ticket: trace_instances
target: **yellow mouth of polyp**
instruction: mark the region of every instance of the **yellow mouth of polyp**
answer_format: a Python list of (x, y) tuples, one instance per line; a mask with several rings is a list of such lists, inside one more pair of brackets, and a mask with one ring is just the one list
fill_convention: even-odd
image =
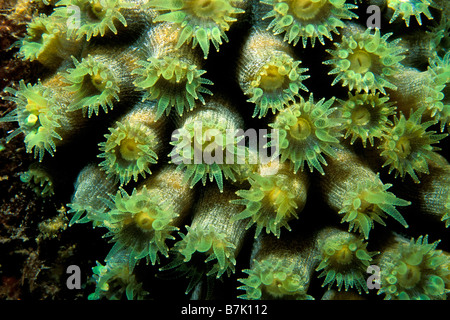
[(348, 68), (356, 73), (358, 73), (362, 74), (368, 72), (372, 64), (372, 61), (370, 56), (367, 52), (363, 51), (356, 51), (348, 57), (348, 58), (350, 62), (350, 68)]
[(138, 147), (137, 148), (138, 144), (134, 139), (125, 139), (121, 141), (119, 149), (122, 158), (128, 161), (133, 161), (140, 157), (140, 151)]
[(149, 231), (153, 230), (153, 222), (156, 220), (147, 212), (140, 212), (135, 215), (134, 220), (137, 226), (141, 229), (145, 231)]
[(352, 120), (353, 124), (360, 126), (363, 126), (368, 124), (371, 118), (370, 112), (368, 111), (366, 107), (360, 107), (353, 111), (352, 116)]
[(291, 127), (289, 132), (292, 137), (298, 140), (302, 140), (306, 138), (311, 135), (312, 130), (311, 126), (308, 120), (301, 118), (300, 118), (295, 125)]
[(273, 91), (280, 88), (283, 84), (285, 79), (285, 76), (280, 73), (277, 66), (271, 65), (269, 65), (261, 74), (260, 86), (263, 90), (272, 91)]

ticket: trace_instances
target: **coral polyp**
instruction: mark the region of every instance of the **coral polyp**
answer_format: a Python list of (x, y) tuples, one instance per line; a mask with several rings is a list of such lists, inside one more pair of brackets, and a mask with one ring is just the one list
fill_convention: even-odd
[(339, 146), (339, 142), (341, 121), (330, 116), (337, 109), (332, 106), (334, 102), (334, 98), (327, 100), (324, 98), (315, 103), (312, 93), (307, 101), (301, 97), (299, 102), (281, 111), (277, 116), (275, 121), (268, 126), (279, 130), (279, 145), (281, 156), (281, 161), (290, 160), (293, 165), (294, 173), (300, 169), (303, 170), (305, 161), (312, 172), (315, 169), (324, 175), (322, 166), (327, 164), (323, 154), (332, 157), (336, 154), (332, 146)]
[(416, 173), (428, 174), (428, 160), (439, 161), (433, 152), (440, 149), (434, 145), (448, 135), (446, 134), (438, 134), (434, 131), (428, 130), (432, 125), (436, 124), (436, 121), (430, 121), (422, 122), (422, 115), (425, 110), (425, 106), (411, 113), (408, 119), (401, 113), (399, 117), (394, 117), (394, 126), (390, 128), (387, 132), (383, 134), (381, 143), (378, 148), (381, 156), (385, 161), (382, 167), (389, 166), (389, 173), (395, 170), (395, 176), (405, 177), (407, 173), (417, 184), (421, 181)]
[(273, 300), (278, 299), (293, 300), (313, 300), (314, 298), (307, 293), (314, 267), (317, 250), (312, 241), (307, 241), (303, 244), (298, 243), (300, 236), (294, 237), (290, 234), (285, 237), (279, 239), (277, 244), (274, 243), (276, 238), (271, 235), (260, 235), (257, 240), (253, 248), (251, 265), (249, 269), (244, 269), (243, 272), (247, 273), (249, 277), (240, 279), (239, 280), (243, 285), (237, 289), (245, 290), (245, 294), (240, 295), (239, 298), (250, 300)]
[(53, 179), (46, 169), (42, 164), (34, 162), (30, 165), (27, 171), (21, 174), (20, 179), (23, 182), (29, 184), (32, 189), (38, 194), (42, 197), (49, 197), (54, 195), (54, 190)]
[(227, 241), (225, 233), (218, 233), (213, 230), (213, 228), (206, 230), (194, 231), (189, 227), (187, 227), (187, 235), (183, 237), (183, 242), (179, 243), (177, 249), (184, 257), (185, 262), (190, 260), (193, 253), (197, 252), (208, 252), (209, 254), (205, 262), (215, 259), (217, 259), (217, 263), (213, 269), (209, 271), (208, 275), (216, 273), (219, 278), (226, 270), (234, 270), (234, 265), (236, 262), (232, 254), (236, 247), (231, 242)]
[(64, 30), (64, 25), (55, 17), (42, 14), (36, 18), (27, 26), (27, 35), (20, 42), (20, 46), (19, 55), (24, 59), (32, 61), (36, 60), (48, 67), (55, 68), (64, 60), (70, 57), (71, 54), (76, 54), (80, 48), (80, 43), (69, 37)]
[(57, 4), (52, 16), (62, 20), (67, 24), (67, 28), (69, 35), (79, 39), (85, 36), (88, 41), (93, 37), (99, 36), (103, 36), (109, 32), (117, 34), (117, 24), (121, 24), (126, 27), (128, 23), (120, 10), (131, 7), (133, 4), (125, 0), (60, 0)]
[(293, 264), (286, 266), (281, 259), (275, 261), (265, 260), (260, 262), (256, 260), (253, 262), (252, 269), (248, 269), (242, 270), (246, 273), (248, 273), (248, 278), (240, 280), (244, 285), (238, 288), (246, 291), (247, 292), (239, 297), (248, 300), (269, 299), (269, 297), (286, 299), (293, 298), (301, 300), (312, 300), (310, 296), (305, 295), (305, 288), (301, 283), (298, 275), (295, 274), (295, 265)]
[(249, 37), (242, 51), (239, 69), (238, 71), (239, 83), (245, 95), (249, 97), (248, 101), (255, 104), (254, 117), (259, 114), (259, 118), (265, 116), (270, 108), (273, 113), (284, 108), (299, 95), (299, 90), (309, 91), (302, 81), (310, 77), (302, 74), (308, 69), (300, 67), (301, 61), (294, 59), (294, 56), (288, 46), (282, 42), (282, 40), (270, 33), (255, 29)]
[(178, 230), (178, 226), (190, 208), (193, 194), (187, 186), (181, 184), (182, 175), (176, 171), (174, 167), (166, 167), (143, 182), (129, 194), (122, 188), (107, 201), (108, 208), (103, 225), (109, 230), (106, 236), (112, 237), (111, 241), (115, 243), (105, 259), (107, 261), (117, 256), (121, 251), (126, 250), (130, 251), (129, 260), (129, 267), (132, 271), (139, 260), (145, 258), (147, 262), (157, 263), (160, 255), (168, 256), (168, 249), (167, 241), (174, 239), (173, 232)]
[(418, 24), (422, 26), (422, 21), (421, 14), (425, 15), (429, 19), (434, 19), (430, 11), (431, 6), (435, 5), (433, 0), (387, 0), (387, 6), (393, 10), (393, 14), (389, 22), (390, 23), (394, 22), (399, 16), (403, 19), (407, 27), (409, 27), (410, 21), (411, 16), (415, 16)]
[(406, 221), (394, 206), (409, 206), (411, 203), (405, 200), (397, 198), (393, 193), (387, 191), (392, 185), (388, 184), (374, 183), (368, 182), (366, 183), (362, 182), (356, 186), (355, 190), (348, 190), (347, 199), (343, 201), (343, 207), (338, 213), (344, 214), (343, 221), (349, 222), (349, 230), (355, 229), (364, 234), (365, 238), (368, 238), (369, 232), (374, 225), (373, 220), (385, 226), (385, 224), (382, 219), (386, 217), (386, 214), (391, 216), (400, 222), (403, 226), (408, 227)]
[(368, 290), (365, 276), (367, 268), (370, 264), (376, 252), (367, 252), (367, 244), (360, 238), (352, 233), (347, 232), (331, 228), (326, 228), (320, 231), (316, 241), (320, 253), (319, 255), (320, 263), (315, 271), (321, 271), (319, 277), (325, 277), (324, 281), (322, 286), (332, 287), (335, 282), (339, 292), (344, 285), (345, 291), (354, 287), (360, 292), (364, 291), (368, 294)]
[(230, 205), (229, 201), (234, 198), (233, 188), (230, 185), (219, 199), (218, 194), (218, 190), (214, 188), (208, 188), (199, 200), (194, 210), (194, 216), (191, 225), (186, 227), (186, 234), (181, 233), (182, 239), (175, 244), (174, 250), (180, 253), (184, 262), (188, 262), (193, 259), (193, 255), (205, 255), (204, 263), (213, 262), (205, 276), (214, 276), (218, 278), (225, 273), (230, 274), (235, 272), (236, 258), (241, 248), (246, 233), (244, 221), (230, 219), (240, 211), (242, 206), (235, 204)]
[(165, 243), (165, 239), (173, 239), (170, 233), (178, 229), (170, 224), (177, 215), (172, 211), (168, 205), (163, 206), (159, 205), (162, 199), (144, 187), (137, 192), (136, 188), (130, 196), (124, 191), (119, 192), (114, 196), (113, 201), (114, 205), (109, 212), (108, 219), (104, 224), (108, 226), (109, 231), (107, 235), (113, 237), (112, 240), (115, 244), (107, 256), (106, 261), (125, 248), (131, 249), (129, 264), (132, 270), (138, 260), (146, 258), (156, 264), (157, 258), (157, 252), (168, 255), (168, 249)]
[(20, 81), (18, 90), (9, 87), (4, 90), (11, 95), (3, 98), (12, 101), (16, 104), (17, 108), (12, 111), (0, 120), (2, 122), (18, 121), (19, 127), (7, 136), (7, 142), (22, 132), (26, 135), (24, 141), (28, 153), (34, 152), (34, 158), (38, 157), (41, 162), (46, 151), (53, 156), (56, 149), (56, 141), (61, 140), (61, 136), (57, 133), (57, 129), (61, 126), (59, 122), (60, 116), (57, 111), (58, 105), (51, 88), (45, 86), (40, 82), (34, 85)]
[(113, 109), (113, 102), (119, 100), (119, 95), (120, 89), (117, 80), (109, 67), (100, 61), (97, 61), (90, 55), (79, 62), (73, 57), (75, 67), (68, 70), (65, 78), (68, 84), (67, 90), (74, 93), (75, 97), (70, 107), (73, 110), (83, 109), (83, 112), (87, 113), (90, 118), (94, 112), (97, 116), (101, 107), (106, 114), (109, 109)]
[[(231, 24), (237, 21), (236, 15), (244, 13), (246, 11), (240, 8), (242, 0), (187, 0), (183, 1), (171, 0), (149, 0), (148, 6), (157, 11), (163, 11), (163, 13), (154, 20), (158, 22), (164, 21), (174, 23), (180, 26), (182, 30), (177, 43), (177, 48), (181, 47), (184, 43), (188, 44), (192, 42), (192, 47), (200, 46), (206, 59), (208, 55), (211, 41), (218, 52), (223, 39), (228, 42), (228, 38), (225, 32), (229, 30)], [(167, 13), (164, 11), (171, 11)]]
[(128, 300), (143, 300), (148, 293), (147, 291), (143, 290), (142, 283), (138, 282), (134, 274), (130, 272), (128, 263), (129, 257), (129, 252), (125, 251), (117, 256), (115, 259), (109, 260), (104, 266), (96, 260), (96, 266), (92, 268), (94, 278), (96, 285), (95, 292), (91, 293), (88, 297), (89, 300), (99, 300), (105, 297), (109, 300), (118, 300), (122, 299), (124, 294)]
[[(448, 14), (443, 14), (438, 24), (430, 26), (427, 35), (431, 37), (431, 44), (436, 53), (441, 56), (445, 55), (450, 47), (449, 39), (446, 36), (450, 30), (450, 21), (448, 18)], [(437, 5), (442, 5), (441, 3)], [(447, 12), (449, 12), (448, 10), (447, 8)]]
[(450, 270), (448, 269), (449, 261), (449, 256), (436, 249), (440, 241), (432, 243), (428, 243), (428, 236), (421, 236), (414, 240), (413, 237), (410, 241), (398, 235), (394, 237), (393, 242), (379, 257), (378, 261), (381, 272), (381, 287), (377, 294), (384, 294), (386, 299), (407, 300), (445, 300), (450, 291), (448, 290)]
[(306, 47), (309, 38), (313, 47), (317, 38), (321, 44), (325, 43), (324, 38), (332, 39), (332, 33), (339, 34), (338, 28), (343, 28), (345, 25), (343, 20), (354, 19), (358, 16), (350, 10), (358, 8), (357, 6), (346, 2), (345, 0), (264, 0), (260, 2), (273, 7), (262, 19), (273, 18), (269, 24), (268, 29), (272, 29), (275, 34), (285, 33), (284, 40), (295, 45), (302, 39), (303, 47)]
[(160, 126), (165, 122), (155, 122), (156, 116), (156, 103), (152, 101), (138, 103), (129, 113), (127, 113), (123, 118), (116, 122), (115, 126), (109, 129), (110, 133), (105, 135), (106, 141), (99, 144), (101, 153), (97, 156), (106, 159), (99, 164), (109, 177), (120, 181), (121, 184), (126, 184), (132, 179), (137, 182), (139, 176), (146, 177), (146, 174), (151, 174), (150, 166), (157, 163), (158, 155), (161, 151), (163, 147), (162, 135), (163, 131)]
[(242, 119), (238, 113), (231, 107), (218, 101), (211, 100), (204, 107), (195, 110), (184, 117), (180, 121), (181, 126), (172, 134), (172, 141), (170, 144), (174, 146), (169, 155), (172, 163), (176, 164), (180, 170), (185, 171), (185, 182), (189, 181), (192, 188), (199, 180), (205, 186), (208, 176), (211, 183), (214, 179), (219, 189), (223, 191), (223, 186), (224, 178), (236, 181), (236, 176), (239, 172), (239, 164), (245, 163), (245, 149), (241, 142), (243, 137), (239, 132), (242, 123)]
[(196, 105), (196, 100), (200, 100), (205, 105), (205, 100), (202, 94), (212, 95), (212, 92), (203, 86), (214, 84), (209, 80), (201, 76), (207, 72), (201, 69), (200, 59), (194, 53), (193, 49), (176, 49), (176, 41), (180, 36), (180, 28), (176, 28), (172, 25), (165, 23), (156, 26), (150, 30), (147, 36), (145, 45), (148, 49), (148, 57), (146, 61), (140, 59), (137, 63), (137, 67), (132, 73), (138, 75), (134, 83), (137, 89), (144, 92), (142, 100), (158, 100), (157, 120), (165, 113), (167, 116), (173, 106), (179, 115), (182, 115), (184, 111), (192, 111)]
[(374, 228), (374, 222), (386, 225), (383, 219), (388, 215), (395, 219), (405, 227), (409, 227), (407, 223), (400, 212), (395, 208), (398, 206), (409, 206), (411, 202), (398, 198), (393, 193), (386, 191), (393, 185), (389, 184), (383, 184), (378, 175), (373, 172), (368, 166), (358, 159), (359, 158), (347, 149), (336, 150), (336, 158), (332, 159), (325, 170), (325, 175), (320, 178), (320, 182), (324, 195), (325, 201), (339, 214), (344, 215), (341, 222), (349, 223), (349, 231), (358, 231), (367, 239), (372, 228)]
[(368, 140), (369, 140), (371, 146), (374, 146), (374, 139), (376, 138), (380, 139), (382, 135), (392, 124), (389, 117), (395, 114), (395, 107), (392, 102), (389, 101), (389, 97), (384, 96), (380, 97), (379, 93), (373, 94), (354, 94), (349, 93), (347, 100), (338, 99), (341, 104), (341, 116), (343, 119), (343, 129), (346, 130), (344, 137), (346, 139), (351, 137), (350, 144), (354, 144), (357, 139), (361, 141), (365, 148)]
[(352, 26), (344, 29), (341, 41), (334, 43), (336, 49), (326, 49), (332, 58), (323, 62), (324, 64), (333, 66), (333, 69), (328, 73), (336, 76), (331, 85), (342, 82), (342, 86), (346, 86), (350, 91), (354, 90), (357, 92), (372, 92), (379, 91), (384, 94), (386, 94), (385, 88), (396, 90), (395, 85), (391, 83), (389, 77), (397, 71), (400, 66), (400, 61), (405, 58), (402, 54), (405, 49), (397, 45), (400, 39), (397, 39), (389, 42), (388, 39), (393, 33), (388, 33), (381, 35), (380, 29), (364, 29)]
[(293, 176), (292, 175), (287, 164), (272, 163), (273, 164), (261, 166), (259, 172), (250, 175), (249, 180), (251, 186), (248, 190), (244, 189), (238, 191), (237, 195), (243, 199), (233, 200), (232, 203), (241, 204), (246, 206), (245, 210), (232, 218), (235, 219), (244, 219), (251, 218), (246, 228), (256, 224), (255, 239), (265, 227), (267, 233), (271, 233), (280, 238), (281, 228), (283, 227), (290, 231), (288, 221), (298, 218), (298, 212), (302, 211), (306, 202), (309, 184), (309, 179), (306, 173), (299, 172)]
[(176, 57), (167, 57), (157, 58), (151, 57), (147, 61), (143, 61), (138, 64), (142, 67), (134, 71), (140, 76), (136, 81), (136, 86), (141, 90), (145, 90), (145, 95), (143, 99), (153, 100), (158, 99), (158, 115), (159, 117), (170, 112), (170, 107), (174, 106), (178, 114), (182, 115), (185, 110), (192, 110), (195, 106), (195, 100), (200, 99), (201, 102), (206, 103), (201, 93), (212, 94), (210, 90), (206, 89), (203, 85), (212, 85), (212, 82), (202, 77), (206, 71), (199, 69), (193, 64)]
[[(270, 107), (272, 111), (282, 109), (287, 102), (294, 100), (294, 96), (298, 95), (298, 88), (307, 91), (305, 86), (300, 82), (308, 77), (299, 75), (307, 69), (299, 68), (301, 61), (295, 61), (290, 57), (285, 54), (280, 56), (273, 56), (260, 70), (252, 84), (253, 88), (245, 92), (250, 97), (249, 101), (256, 103), (261, 107), (255, 107), (254, 115), (257, 115), (259, 108), (259, 117), (264, 116)], [(286, 80), (292, 82), (286, 85)]]
[(430, 59), (430, 64), (428, 70), (431, 75), (432, 82), (427, 87), (429, 91), (427, 96), (424, 101), (431, 113), (431, 116), (440, 122), (441, 131), (443, 131), (446, 126), (448, 127), (450, 123), (450, 103), (449, 99), (450, 79), (450, 53), (446, 53), (442, 59), (436, 55)]

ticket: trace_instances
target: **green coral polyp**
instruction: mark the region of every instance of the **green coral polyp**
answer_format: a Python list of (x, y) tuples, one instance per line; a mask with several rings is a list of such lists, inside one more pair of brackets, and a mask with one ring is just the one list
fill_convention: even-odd
[(109, 109), (113, 109), (114, 100), (119, 101), (119, 95), (120, 89), (117, 80), (112, 72), (106, 64), (96, 60), (90, 55), (80, 62), (73, 58), (74, 68), (69, 68), (64, 76), (68, 84), (67, 91), (74, 94), (73, 100), (69, 107), (71, 111), (82, 109), (90, 118), (94, 112), (97, 116), (101, 107), (106, 114)]
[(128, 264), (129, 256), (128, 258), (129, 253), (126, 251), (121, 253), (114, 259), (109, 261), (104, 266), (96, 260), (96, 266), (92, 268), (93, 273), (92, 277), (96, 285), (95, 291), (88, 296), (88, 300), (99, 300), (105, 296), (108, 300), (121, 300), (124, 293), (128, 300), (142, 300), (149, 293), (143, 289), (142, 284), (138, 282), (134, 274), (131, 273)]
[(232, 218), (235, 219), (244, 219), (251, 218), (246, 228), (249, 228), (256, 223), (255, 239), (265, 227), (267, 233), (272, 233), (278, 237), (280, 236), (281, 228), (284, 227), (288, 230), (291, 230), (288, 224), (290, 220), (299, 218), (296, 211), (299, 207), (303, 207), (303, 204), (299, 203), (301, 199), (298, 197), (299, 189), (297, 185), (292, 186), (290, 179), (291, 177), (286, 175), (278, 174), (267, 176), (261, 176), (257, 174), (253, 174), (248, 178), (251, 185), (250, 190), (240, 190), (236, 193), (241, 199), (231, 201), (231, 203), (246, 205), (245, 210)]
[(349, 231), (353, 230), (358, 231), (368, 240), (370, 230), (374, 227), (374, 222), (378, 222), (382, 225), (386, 225), (383, 219), (388, 215), (396, 220), (405, 227), (409, 226), (395, 206), (409, 206), (411, 202), (398, 198), (392, 193), (386, 191), (393, 185), (389, 184), (383, 184), (378, 178), (374, 181), (363, 181), (358, 183), (354, 189), (348, 189), (339, 214), (343, 214), (342, 222), (349, 222)]
[[(127, 21), (120, 11), (125, 8), (129, 8), (133, 5), (124, 0), (61, 0), (56, 5), (56, 7), (52, 16), (62, 19), (68, 24), (68, 34), (77, 38), (80, 39), (85, 36), (88, 42), (92, 37), (103, 36), (109, 31), (110, 31), (117, 35), (116, 23), (119, 22), (125, 27), (127, 26)], [(72, 8), (78, 7), (79, 12), (74, 12)]]
[(164, 203), (159, 194), (151, 189), (144, 186), (138, 190), (135, 188), (130, 196), (122, 189), (108, 201), (109, 210), (104, 225), (110, 230), (105, 236), (112, 236), (111, 241), (115, 243), (105, 260), (106, 261), (114, 257), (121, 251), (125, 249), (130, 250), (129, 263), (130, 270), (133, 270), (137, 262), (141, 259), (146, 258), (147, 262), (151, 261), (154, 264), (159, 261), (158, 253), (168, 257), (168, 248), (165, 240), (175, 239), (170, 233), (179, 229), (171, 224), (173, 220), (178, 216), (169, 205)]
[(447, 36), (450, 30), (450, 21), (447, 16), (443, 17), (439, 21), (439, 23), (434, 25), (430, 26), (428, 31), (426, 32), (427, 36), (431, 36), (431, 46), (438, 55), (441, 56), (445, 55), (448, 50), (450, 46), (449, 40)]
[(238, 280), (244, 285), (237, 288), (246, 291), (246, 293), (238, 297), (240, 298), (248, 300), (256, 300), (263, 299), (268, 295), (273, 298), (278, 299), (305, 299), (309, 300), (313, 298), (306, 294), (306, 290), (301, 280), (300, 274), (295, 273), (295, 264), (287, 265), (283, 261), (277, 260), (274, 262), (269, 259), (260, 261), (254, 260), (254, 266), (250, 269), (244, 269), (243, 272), (248, 273), (248, 278)]
[(185, 43), (189, 44), (192, 40), (192, 46), (194, 47), (199, 44), (204, 54), (205, 59), (207, 58), (211, 41), (218, 52), (223, 39), (228, 43), (228, 38), (225, 32), (229, 30), (231, 24), (238, 20), (234, 17), (238, 14), (246, 12), (235, 5), (242, 0), (187, 0), (183, 1), (175, 0), (149, 0), (148, 6), (158, 11), (171, 11), (167, 13), (163, 13), (155, 19), (156, 22), (165, 21), (174, 23), (180, 25), (182, 30), (178, 40), (177, 47), (179, 48)]
[(450, 85), (449, 87), (450, 79), (450, 52), (445, 54), (443, 58), (436, 55), (429, 62), (428, 72), (432, 75), (432, 80), (428, 88), (428, 95), (425, 99), (425, 104), (427, 105), (427, 109), (431, 111), (431, 116), (435, 119), (440, 122), (441, 133), (444, 129), (444, 128), (450, 124), (450, 106), (449, 95)]
[(333, 157), (335, 153), (332, 147), (338, 147), (340, 134), (339, 129), (341, 122), (339, 119), (328, 117), (334, 112), (336, 108), (332, 108), (335, 98), (325, 101), (325, 97), (316, 103), (314, 101), (312, 93), (307, 102), (301, 97), (299, 102), (281, 111), (276, 118), (275, 122), (268, 125), (271, 127), (279, 130), (279, 145), (282, 162), (288, 159), (293, 163), (295, 173), (301, 168), (303, 170), (305, 161), (309, 167), (311, 172), (315, 169), (324, 174), (322, 166), (327, 164), (325, 159), (322, 154)]
[(174, 147), (169, 155), (174, 163), (178, 165), (177, 169), (185, 171), (184, 183), (190, 181), (191, 188), (201, 180), (204, 186), (208, 178), (211, 183), (214, 179), (220, 191), (223, 192), (223, 178), (236, 181), (236, 175), (240, 173), (237, 162), (243, 159), (245, 149), (237, 145), (243, 136), (233, 136), (231, 140), (227, 132), (233, 129), (230, 125), (227, 119), (211, 114), (206, 114), (200, 119), (188, 122), (173, 134), (171, 143)]
[(306, 75), (301, 74), (309, 69), (299, 67), (301, 61), (295, 61), (292, 57), (285, 53), (275, 52), (258, 72), (251, 81), (250, 88), (243, 93), (250, 97), (248, 101), (256, 104), (253, 116), (254, 118), (259, 112), (259, 118), (265, 116), (270, 108), (273, 112), (281, 110), (287, 106), (290, 101), (294, 101), (296, 96), (299, 96), (299, 89), (306, 91), (308, 90), (302, 81), (310, 77)]
[(450, 271), (449, 266), (449, 257), (443, 254), (441, 250), (435, 250), (440, 241), (432, 243), (428, 243), (428, 236), (420, 236), (417, 240), (411, 239), (410, 242), (406, 241), (399, 244), (399, 248), (393, 253), (389, 263), (385, 265), (385, 269), (381, 268), (381, 287), (377, 294), (385, 294), (385, 299), (412, 300), (445, 300), (447, 295), (450, 291), (448, 288)]
[(212, 92), (202, 85), (214, 85), (211, 81), (201, 77), (206, 71), (197, 68), (197, 66), (177, 57), (166, 56), (161, 58), (152, 57), (145, 61), (138, 61), (139, 68), (132, 72), (141, 76), (134, 82), (139, 90), (145, 90), (143, 100), (158, 100), (157, 118), (160, 118), (164, 113), (169, 114), (171, 109), (170, 107), (174, 107), (180, 116), (186, 110), (192, 110), (195, 106), (195, 100), (199, 100), (205, 105), (205, 101), (201, 93), (212, 95)]
[(333, 58), (322, 63), (335, 67), (328, 74), (336, 76), (332, 83), (334, 85), (342, 80), (342, 86), (346, 86), (351, 90), (358, 92), (364, 91), (366, 93), (378, 91), (386, 95), (385, 87), (392, 90), (397, 90), (397, 87), (389, 81), (389, 76), (393, 75), (400, 66), (400, 62), (404, 57), (402, 54), (404, 49), (398, 45), (399, 39), (388, 42), (387, 40), (393, 33), (388, 33), (382, 36), (379, 29), (375, 29), (373, 33), (370, 28), (360, 33), (356, 32), (350, 36), (344, 35), (340, 42), (335, 42), (336, 49), (328, 49), (326, 50)]
[(71, 226), (78, 222), (79, 224), (92, 222), (94, 227), (99, 226), (103, 226), (103, 222), (105, 221), (106, 217), (105, 212), (93, 208), (89, 205), (80, 204), (75, 202), (72, 202), (66, 205), (70, 208), (67, 213), (73, 215), (69, 222), (69, 226)]
[(343, 285), (346, 291), (350, 288), (355, 287), (359, 292), (364, 291), (368, 293), (366, 278), (366, 271), (368, 266), (376, 252), (367, 252), (367, 243), (350, 233), (339, 233), (339, 235), (330, 237), (324, 240), (320, 247), (320, 256), (319, 254), (320, 263), (316, 270), (321, 272), (318, 277), (325, 277), (324, 281), (322, 285), (323, 287), (328, 285), (329, 289), (335, 282), (340, 292)]
[(24, 59), (32, 61), (38, 60), (42, 61), (43, 56), (50, 54), (58, 44), (62, 35), (61, 27), (57, 20), (52, 17), (42, 14), (34, 19), (27, 25), (27, 33), (24, 39), (20, 41), (20, 46), (19, 55)]
[(34, 85), (27, 84), (21, 79), (18, 90), (8, 87), (4, 90), (12, 96), (5, 96), (4, 99), (12, 101), (16, 104), (16, 108), (4, 117), (0, 119), (0, 122), (8, 122), (17, 121), (19, 126), (16, 130), (9, 134), (6, 140), (8, 142), (17, 135), (23, 132), (25, 136), (24, 142), (28, 153), (34, 152), (35, 159), (39, 154), (39, 161), (42, 161), (46, 150), (52, 157), (57, 148), (55, 142), (63, 139), (56, 131), (60, 126), (58, 121), (60, 117), (56, 112), (58, 105), (54, 97), (51, 89), (46, 87), (40, 82)]
[(373, 94), (354, 94), (349, 93), (347, 100), (338, 99), (342, 106), (343, 129), (346, 130), (344, 137), (346, 139), (351, 136), (350, 144), (354, 144), (355, 140), (360, 140), (365, 148), (368, 139), (372, 147), (374, 144), (374, 138), (381, 138), (382, 134), (393, 124), (389, 119), (389, 117), (394, 114), (396, 108), (387, 96), (381, 97), (380, 98), (379, 93)]
[(421, 14), (424, 14), (429, 20), (434, 18), (429, 10), (430, 6), (434, 4), (432, 0), (387, 0), (387, 6), (395, 11), (394, 12), (389, 22), (390, 23), (394, 22), (399, 16), (404, 20), (407, 27), (409, 27), (410, 19), (414, 15), (419, 25), (422, 25)]
[(448, 134), (438, 134), (434, 131), (426, 131), (429, 127), (437, 123), (436, 121), (421, 122), (422, 116), (426, 107), (423, 107), (411, 113), (408, 119), (402, 114), (398, 117), (394, 117), (394, 126), (382, 136), (382, 144), (378, 147), (381, 151), (380, 154), (385, 160), (383, 167), (389, 166), (389, 173), (395, 170), (395, 176), (401, 176), (402, 178), (408, 173), (416, 184), (420, 182), (416, 172), (427, 174), (429, 173), (427, 160), (435, 159), (434, 151), (441, 150), (437, 147), (432, 145), (437, 143)]
[(32, 189), (39, 195), (42, 197), (49, 197), (54, 195), (54, 191), (53, 180), (51, 176), (45, 169), (40, 167), (37, 163), (32, 163), (29, 167), (28, 171), (24, 172), (20, 175), (20, 180), (25, 183), (29, 184)]
[(343, 21), (345, 19), (357, 18), (358, 16), (350, 10), (357, 8), (357, 5), (349, 4), (344, 0), (262, 0), (261, 2), (274, 8), (266, 14), (262, 19), (273, 18), (267, 29), (273, 29), (274, 34), (281, 34), (285, 31), (284, 40), (295, 45), (302, 39), (303, 48), (307, 46), (307, 38), (311, 39), (311, 44), (313, 47), (317, 38), (321, 44), (325, 44), (324, 37), (332, 40), (332, 33), (339, 34), (338, 28), (343, 28), (345, 25)]
[(154, 131), (143, 123), (135, 123), (125, 120), (122, 122), (116, 122), (115, 128), (109, 128), (110, 133), (105, 135), (106, 141), (99, 144), (101, 153), (97, 156), (106, 159), (99, 164), (109, 176), (119, 180), (121, 184), (126, 184), (133, 178), (134, 182), (138, 180), (140, 174), (144, 179), (146, 174), (151, 174), (150, 166), (157, 163), (158, 157), (154, 150), (156, 146), (159, 142), (155, 135)]
[(217, 278), (221, 277), (223, 273), (228, 272), (226, 273), (234, 272), (236, 262), (234, 254), (235, 254), (235, 245), (226, 240), (228, 235), (214, 230), (214, 226), (206, 230), (195, 230), (189, 226), (186, 226), (187, 234), (181, 234), (182, 240), (181, 240), (175, 244), (175, 249), (184, 256), (184, 262), (189, 262), (191, 259), (193, 254), (197, 252), (206, 254), (207, 256), (205, 263), (215, 260), (218, 260), (207, 273), (207, 276), (216, 274)]

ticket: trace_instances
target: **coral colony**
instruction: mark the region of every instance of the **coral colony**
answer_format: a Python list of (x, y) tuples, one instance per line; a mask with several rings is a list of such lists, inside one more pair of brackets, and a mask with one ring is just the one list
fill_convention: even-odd
[[(39, 80), (32, 84), (21, 81), (5, 89), (3, 98), (14, 102), (16, 108), (2, 118), (1, 122), (17, 122), (17, 128), (6, 139), (23, 139), (27, 152), (35, 155), (36, 163), (21, 178), (43, 196), (58, 196), (45, 165), (49, 158), (58, 162), (58, 149), (70, 146), (81, 133), (96, 127), (101, 131), (101, 141), (87, 138), (83, 143), (96, 151), (78, 174), (67, 213), (70, 224), (103, 230), (111, 250), (91, 268), (96, 291), (86, 294), (91, 299), (157, 299), (154, 291), (136, 275), (137, 266), (157, 267), (156, 276), (168, 271), (188, 277), (188, 286), (173, 289), (202, 297), (199, 287), (213, 297), (214, 285), (234, 275), (235, 299), (336, 299), (352, 294), (356, 298), (447, 300), (450, 289), (450, 255), (431, 231), (420, 231), (420, 219), (437, 221), (446, 227), (450, 224), (450, 167), (445, 147), (450, 119), (450, 53), (448, 47), (450, 4), (447, 0), (190, 0), (35, 0), (35, 5), (48, 11), (35, 15), (18, 45), (20, 58), (43, 65)], [(379, 279), (370, 284), (368, 270), (379, 270)], [(380, 22), (377, 27), (368, 27), (370, 19)], [(411, 227), (421, 233), (408, 233)]]

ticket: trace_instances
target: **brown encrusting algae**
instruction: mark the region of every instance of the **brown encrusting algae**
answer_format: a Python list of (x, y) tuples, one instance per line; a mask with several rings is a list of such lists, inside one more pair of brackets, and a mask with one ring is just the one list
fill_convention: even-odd
[(450, 299), (450, 171), (449, 166), (450, 98), (450, 58), (449, 45), (450, 7), (447, 0), (22, 0), (8, 0), (0, 7), (0, 91), (0, 299), (109, 300), (210, 299), (339, 300), (343, 299), (392, 300), (420, 299), (445, 300)]

